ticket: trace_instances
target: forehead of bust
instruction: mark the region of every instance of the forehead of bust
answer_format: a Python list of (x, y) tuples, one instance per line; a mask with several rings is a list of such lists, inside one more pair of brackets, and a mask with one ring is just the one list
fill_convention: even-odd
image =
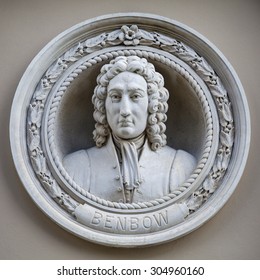
[(140, 89), (146, 92), (147, 90), (147, 83), (143, 77), (141, 75), (134, 73), (126, 71), (121, 73), (120, 73), (110, 80), (109, 84), (108, 85), (108, 92), (112, 90), (117, 90), (121, 91), (125, 89), (131, 90)]

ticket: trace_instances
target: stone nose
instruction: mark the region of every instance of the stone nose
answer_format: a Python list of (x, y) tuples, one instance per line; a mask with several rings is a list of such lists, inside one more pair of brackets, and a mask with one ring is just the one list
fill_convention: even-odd
[(130, 115), (131, 113), (131, 106), (129, 100), (130, 99), (126, 96), (123, 96), (122, 100), (121, 101), (120, 112), (121, 116), (126, 117)]

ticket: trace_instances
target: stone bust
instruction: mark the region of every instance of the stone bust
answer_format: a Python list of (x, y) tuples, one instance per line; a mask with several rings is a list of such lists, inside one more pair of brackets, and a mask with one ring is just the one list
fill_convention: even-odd
[(73, 180), (84, 189), (96, 196), (110, 201), (128, 203), (134, 203), (148, 201), (165, 196), (180, 186), (189, 177), (196, 166), (196, 160), (192, 155), (182, 150), (176, 150), (166, 145), (165, 124), (168, 107), (167, 101), (169, 96), (168, 90), (164, 86), (164, 80), (162, 75), (155, 71), (154, 65), (150, 63), (145, 59), (134, 56), (120, 56), (103, 66), (97, 79), (97, 83), (92, 100), (94, 107), (94, 118), (96, 122), (95, 129), (93, 133), (96, 146), (86, 150), (77, 151), (66, 156), (63, 160), (64, 168)]

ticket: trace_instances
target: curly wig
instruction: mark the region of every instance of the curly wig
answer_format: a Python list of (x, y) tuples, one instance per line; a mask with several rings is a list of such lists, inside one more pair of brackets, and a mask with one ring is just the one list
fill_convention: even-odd
[(105, 64), (101, 69), (101, 71), (97, 78), (97, 82), (92, 99), (92, 103), (94, 104), (94, 113), (93, 115), (96, 122), (95, 129), (93, 133), (95, 142), (97, 147), (101, 147), (106, 143), (108, 135), (110, 134), (110, 128), (107, 121), (105, 103), (107, 95), (107, 88), (110, 81), (118, 74), (127, 71), (141, 75), (147, 83), (148, 105), (148, 118), (146, 130), (147, 135), (151, 149), (155, 151), (159, 148), (166, 145), (166, 137), (165, 132), (166, 128), (165, 123), (167, 119), (166, 112), (167, 114), (168, 106), (167, 101), (169, 97), (169, 92), (164, 86), (164, 81), (163, 77), (160, 73), (156, 72), (154, 66), (145, 59), (135, 56), (119, 56), (111, 61), (109, 64)]

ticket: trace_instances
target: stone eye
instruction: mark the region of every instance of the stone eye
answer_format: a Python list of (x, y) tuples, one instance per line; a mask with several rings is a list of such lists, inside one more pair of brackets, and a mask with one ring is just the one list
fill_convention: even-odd
[(111, 97), (112, 101), (120, 101), (121, 97), (119, 94), (113, 94), (109, 97)]
[(137, 94), (133, 94), (131, 97), (132, 100), (138, 100), (141, 96), (142, 95), (135, 93)]

